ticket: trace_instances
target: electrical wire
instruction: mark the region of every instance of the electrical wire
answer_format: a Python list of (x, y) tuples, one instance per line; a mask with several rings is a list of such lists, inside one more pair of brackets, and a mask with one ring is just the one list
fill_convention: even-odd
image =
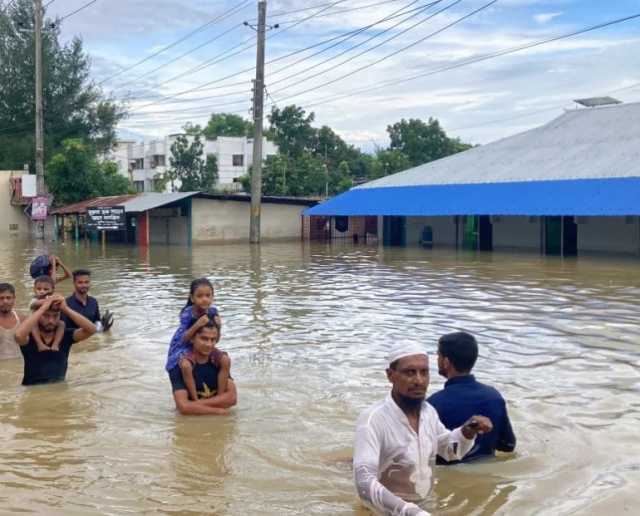
[[(124, 68), (99, 82), (98, 85), (102, 85), (121, 75), (126, 72), (131, 70), (176, 46), (184, 41), (205, 30), (210, 26), (238, 12), (238, 6), (237, 6), (228, 10), (213, 18), (177, 40), (165, 46), (159, 50), (140, 60), (135, 63)], [(251, 0), (246, 0), (241, 4), (241, 8), (247, 7)]]
[[(532, 48), (548, 44), (616, 25), (640, 18), (640, 13), (632, 15), (591, 26), (575, 31), (525, 44), (500, 50), (456, 63), (450, 65), (407, 77), (384, 82), (373, 86), (358, 89), (338, 95), (333, 95), (303, 104), (299, 107), (307, 109), (330, 103), (370, 92), (413, 81), (417, 79), (449, 71), (492, 59), (516, 53)], [(611, 93), (640, 87), (640, 82), (608, 92)], [(231, 113), (243, 113), (247, 110), (231, 111)], [(322, 89), (322, 85), (314, 89)]]
[[(161, 96), (160, 100), (152, 102), (142, 107), (147, 107), (159, 104), (171, 99), (185, 95), (194, 92), (198, 91), (205, 87), (218, 82), (217, 79), (186, 90), (165, 96)], [(340, 0), (330, 4), (330, 7), (327, 7), (303, 19), (299, 20), (298, 25), (313, 18), (322, 12), (334, 6), (345, 2), (347, 0)], [(238, 54), (249, 48), (255, 47), (256, 43), (254, 42), (249, 46), (234, 54), (229, 55), (215, 62), (219, 62), (225, 60)], [(183, 74), (181, 74), (159, 84), (162, 85), (170, 81), (172, 81), (188, 73), (194, 73), (194, 68)], [(275, 34), (279, 35), (295, 27), (291, 26)], [(209, 63), (195, 71), (197, 71), (215, 63)], [(245, 40), (241, 45), (249, 40)], [(232, 50), (231, 48), (226, 51)]]
[[(343, 61), (328, 68), (323, 69), (311, 75), (306, 75), (301, 79), (280, 89), (275, 91), (276, 94), (294, 86), (310, 80), (331, 71), (375, 50), (407, 33), (430, 20), (464, 0), (455, 0), (454, 2), (408, 27), (400, 31), (381, 42)], [(444, 1), (440, 0), (422, 8), (416, 13), (408, 17), (348, 49), (323, 61), (289, 76), (270, 83), (272, 85), (279, 84), (297, 76), (302, 75), (347, 53), (397, 28), (406, 22), (423, 13), (433, 6)]]
[[(293, 63), (275, 72), (270, 72), (270, 76), (276, 74), (284, 70), (287, 70), (305, 60), (325, 52), (365, 31), (374, 26), (404, 14), (394, 16), (390, 15), (382, 19), (363, 27), (316, 43), (270, 60), (265, 63), (266, 66), (329, 43), (337, 41), (335, 44), (307, 57)], [(215, 84), (234, 78), (255, 70), (255, 65), (245, 69), (209, 82), (208, 85)], [(243, 81), (238, 83), (228, 84), (212, 87), (200, 88), (199, 91), (207, 91), (240, 85), (244, 85), (249, 79)], [(147, 98), (147, 96), (140, 96), (138, 97), (129, 97), (129, 100)], [(199, 100), (203, 100), (208, 97), (200, 99), (185, 99), (188, 101)], [(429, 5), (432, 5), (444, 0), (437, 0)], [(409, 5), (415, 4), (417, 0), (413, 0)]]
[[(366, 26), (312, 45), (268, 61), (266, 65), (272, 64), (326, 43), (337, 40), (335, 43), (311, 55), (298, 60), (274, 72), (268, 74), (272, 76), (291, 69), (294, 66), (323, 53), (353, 38), (372, 27), (411, 12), (418, 11), (422, 11), (444, 0), (439, 0), (408, 11), (405, 10), (419, 0), (414, 0), (402, 8), (402, 13), (395, 12)], [(255, 70), (255, 66), (229, 75), (214, 81), (219, 82), (242, 75), (244, 73)], [(219, 95), (211, 97), (200, 97), (192, 99), (187, 99), (175, 100), (178, 102), (195, 102), (219, 97)], [(218, 88), (235, 86), (239, 84), (244, 85), (246, 81), (243, 82), (220, 86)], [(372, 37), (376, 38), (387, 31), (384, 31)], [(365, 43), (374, 38), (369, 38), (362, 43)], [(333, 58), (326, 60), (320, 64), (327, 62)], [(237, 92), (233, 92), (226, 95), (232, 95)], [(338, 58), (342, 53), (333, 57)], [(362, 44), (360, 44), (350, 49), (356, 48)], [(394, 26), (386, 30), (391, 30)]]
[[(157, 86), (162, 86), (168, 83), (200, 71), (204, 69), (236, 56), (256, 46), (255, 38), (252, 36), (239, 44), (225, 51), (221, 54), (210, 59), (186, 71), (176, 75), (168, 79), (157, 84)], [(267, 40), (276, 35), (280, 35), (313, 18), (330, 9), (336, 5), (343, 3), (348, 0), (340, 0), (332, 3), (327, 7), (305, 18), (300, 19), (293, 25), (271, 35), (267, 36)], [(241, 50), (231, 54), (226, 54), (238, 48)], [(242, 46), (249, 42), (250, 45)]]
[(73, 11), (68, 13), (57, 20), (58, 23), (63, 21), (64, 20), (69, 18), (82, 11), (92, 5), (96, 3), (98, 0), (92, 0)]
[[(362, 66), (339, 77), (323, 83), (313, 88), (312, 88), (286, 96), (280, 100), (285, 101), (316, 90), (338, 82), (379, 64), (433, 37), (464, 21), (495, 4), (499, 0), (491, 0), (491, 1), (435, 31), (377, 60), (372, 63)], [(431, 17), (435, 16), (445, 10), (452, 7), (462, 0), (456, 0), (454, 2), (434, 14)], [(287, 89), (292, 86), (288, 86), (273, 93), (277, 93)]]

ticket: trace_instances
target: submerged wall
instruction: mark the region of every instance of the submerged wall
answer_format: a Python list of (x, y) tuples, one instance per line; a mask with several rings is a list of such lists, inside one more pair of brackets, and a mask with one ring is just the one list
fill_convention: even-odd
[(578, 251), (605, 252), (640, 254), (640, 217), (634, 216), (632, 217), (578, 217)]
[[(250, 228), (250, 202), (244, 201), (220, 200), (193, 198), (192, 203), (192, 243), (235, 241), (248, 241)], [(261, 214), (261, 237), (265, 240), (283, 240), (300, 239), (302, 234), (302, 213), (308, 206), (268, 203), (263, 203)]]
[(512, 217), (501, 217), (492, 217), (493, 237), (493, 243), (494, 249), (504, 248), (502, 249), (515, 248), (541, 250), (541, 229), (543, 217), (528, 217), (524, 216)]

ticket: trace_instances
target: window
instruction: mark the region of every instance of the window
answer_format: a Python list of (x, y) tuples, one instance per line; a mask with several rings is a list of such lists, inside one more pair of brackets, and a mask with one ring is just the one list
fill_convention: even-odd
[(235, 166), (240, 167), (244, 166), (244, 155), (240, 154), (234, 154), (232, 157), (232, 165)]
[(152, 168), (160, 167), (164, 167), (165, 165), (165, 156), (163, 155), (154, 155), (152, 159)]
[(135, 159), (134, 169), (144, 169), (144, 158), (138, 158), (140, 159)]
[(133, 185), (136, 192), (141, 193), (139, 192), (144, 192), (144, 181), (134, 181)]
[(18, 231), (19, 229), (19, 225), (17, 224), (10, 224), (9, 227), (9, 231)]

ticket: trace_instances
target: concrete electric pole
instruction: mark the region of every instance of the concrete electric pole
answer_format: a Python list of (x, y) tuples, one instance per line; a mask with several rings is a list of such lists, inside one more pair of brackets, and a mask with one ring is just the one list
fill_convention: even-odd
[(262, 183), (262, 160), (263, 126), (264, 94), (265, 35), (266, 31), (266, 16), (267, 4), (266, 0), (261, 0), (258, 4), (257, 49), (256, 68), (256, 78), (254, 82), (253, 101), (253, 112), (255, 129), (253, 147), (253, 165), (251, 181), (250, 243), (260, 243), (261, 209)]
[(43, 87), (42, 70), (42, 39), (43, 15), (42, 0), (34, 0), (35, 18), (34, 32), (35, 54), (35, 161), (37, 188), (37, 192), (38, 196), (46, 195), (46, 190), (44, 178), (44, 153), (43, 130), (43, 106), (42, 91)]

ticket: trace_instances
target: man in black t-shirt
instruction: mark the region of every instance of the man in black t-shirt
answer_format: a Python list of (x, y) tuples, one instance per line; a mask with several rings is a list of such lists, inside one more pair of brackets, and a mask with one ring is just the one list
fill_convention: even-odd
[[(69, 308), (64, 297), (57, 293), (45, 299), (41, 306), (20, 324), (16, 330), (15, 339), (19, 345), (24, 359), (24, 370), (23, 385), (31, 385), (64, 381), (67, 369), (69, 353), (72, 345), (88, 338), (96, 332), (96, 327), (86, 318)], [(51, 348), (60, 319), (61, 312), (77, 325), (78, 329), (66, 329), (58, 351), (51, 350), (39, 351), (36, 343), (32, 335), (32, 331), (39, 335), (46, 347)]]
[[(99, 305), (97, 300), (88, 294), (91, 286), (91, 272), (86, 269), (79, 269), (72, 272), (73, 277), (74, 293), (65, 300), (71, 309), (80, 314), (96, 325), (98, 331), (108, 331), (113, 323), (113, 315), (108, 311), (101, 317)], [(77, 325), (68, 317), (63, 314), (62, 319), (65, 323), (67, 328), (77, 328)]]
[(169, 375), (172, 387), (175, 404), (180, 413), (184, 415), (223, 415), (237, 403), (237, 394), (234, 382), (229, 378), (225, 392), (217, 394), (218, 377), (219, 369), (215, 351), (215, 347), (219, 339), (219, 328), (215, 320), (211, 320), (208, 324), (198, 329), (192, 341), (194, 365), (192, 370), (199, 397), (199, 400), (190, 400), (179, 364), (169, 371)]

